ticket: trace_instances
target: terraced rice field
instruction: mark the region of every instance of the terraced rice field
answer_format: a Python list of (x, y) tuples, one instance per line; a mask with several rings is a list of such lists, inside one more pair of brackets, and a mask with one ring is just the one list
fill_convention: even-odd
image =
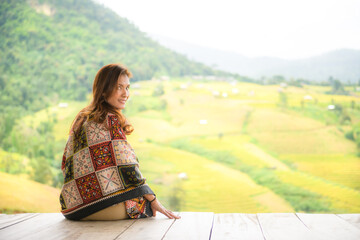
[[(355, 96), (344, 96), (324, 95), (328, 87), (305, 86), (301, 88), (295, 87), (265, 86), (248, 83), (204, 82), (195, 82), (190, 79), (163, 82), (149, 81), (133, 83), (131, 99), (127, 106), (133, 107), (128, 112), (128, 117), (136, 131), (127, 138), (135, 150), (140, 160), (141, 171), (164, 205), (180, 211), (241, 212), (245, 213), (266, 212), (325, 212), (348, 213), (360, 211), (360, 158), (356, 156), (356, 144), (344, 137), (344, 129), (348, 129), (352, 126), (341, 126), (332, 123), (337, 116), (325, 109), (332, 101), (349, 105), (351, 101), (359, 102)], [(53, 130), (57, 140), (65, 143), (70, 124), (76, 114), (86, 103), (69, 102), (69, 106), (65, 108), (53, 107), (32, 116), (27, 117), (25, 122), (30, 125), (45, 120), (49, 116), (56, 116), (57, 120)], [(287, 107), (279, 107), (279, 90), (287, 94)], [(160, 83), (163, 87), (165, 94), (159, 96), (152, 96), (154, 90)], [(305, 102), (302, 110), (298, 110), (305, 95), (311, 95), (313, 99)], [(357, 110), (351, 110), (351, 116), (360, 116)], [(325, 121), (330, 116), (330, 123)], [(312, 107), (314, 112), (307, 111)], [(355, 117), (354, 122), (360, 121)]]
[[(260, 211), (263, 212), (290, 212), (294, 209), (285, 201), (268, 189), (257, 184), (248, 176), (241, 172), (197, 155), (188, 152), (166, 147), (161, 147), (151, 144), (142, 144), (137, 150), (141, 159), (141, 167), (145, 175), (152, 179), (147, 183), (151, 186), (160, 185), (164, 185), (170, 188), (180, 173), (186, 173), (187, 177), (179, 183), (181, 186), (183, 206), (180, 208), (186, 211), (202, 211), (229, 212), (244, 212), (248, 213)], [(159, 196), (165, 200), (169, 191), (164, 189)]]
[(339, 184), (335, 184), (317, 177), (312, 176), (308, 174), (299, 172), (280, 171), (277, 173), (281, 180), (285, 182), (285, 183), (289, 183), (295, 186), (298, 186), (311, 191), (319, 194), (329, 199), (331, 203), (333, 212), (342, 212), (346, 211), (355, 213), (360, 211), (360, 192), (351, 188), (345, 187)]
[[(283, 182), (323, 197), (322, 201), (331, 203), (330, 211), (340, 212), (344, 211), (353, 212), (358, 211), (359, 206), (357, 202), (359, 175), (359, 158), (355, 156), (356, 148), (354, 143), (344, 138), (344, 134), (335, 126), (327, 125), (321, 121), (304, 116), (300, 113), (289, 110), (276, 108), (277, 94), (278, 87), (261, 86), (252, 84), (242, 84), (237, 86), (240, 94), (231, 94), (234, 87), (223, 83), (193, 84), (184, 89), (174, 91), (166, 82), (168, 92), (163, 97), (168, 103), (168, 112), (171, 117), (170, 121), (155, 118), (149, 119), (137, 117), (130, 118), (138, 131), (133, 138), (135, 142), (149, 140), (159, 143), (158, 147), (162, 147), (161, 143), (166, 143), (179, 139), (189, 139), (190, 144), (194, 144), (210, 151), (227, 151), (237, 159), (231, 167), (251, 178), (241, 167), (248, 166), (260, 169), (275, 169), (276, 174)], [(324, 88), (312, 89), (302, 89), (293, 87), (288, 91), (293, 91), (288, 104), (299, 104), (304, 94), (317, 94), (318, 103), (322, 104), (334, 98), (338, 101), (344, 101), (349, 102), (351, 98), (340, 96), (324, 96)], [(333, 159), (331, 165), (318, 159), (325, 155)], [(226, 205), (233, 209), (230, 202), (224, 203), (221, 211), (226, 211)], [(200, 119), (206, 119), (208, 123), (204, 126), (199, 124)], [(287, 180), (285, 176), (297, 179), (297, 183)], [(213, 96), (213, 91), (218, 91), (220, 96)], [(220, 97), (225, 92), (229, 94), (227, 98)], [(289, 203), (284, 200), (280, 205), (284, 206)], [(281, 197), (268, 188), (277, 198)], [(258, 200), (266, 198), (264, 193)], [(314, 188), (309, 187), (310, 182), (314, 184)], [(304, 180), (308, 184), (301, 184)], [(265, 211), (259, 207), (258, 211)], [(316, 186), (323, 191), (317, 190)], [(171, 158), (172, 154), (167, 154)]]
[(290, 155), (280, 155), (280, 158), (285, 160), (291, 162), (294, 167), (299, 170), (328, 180), (354, 189), (360, 191), (360, 163), (358, 157), (352, 155), (340, 154), (332, 154), (334, 155), (326, 154), (322, 155), (308, 154), (299, 154), (297, 155), (294, 154)]

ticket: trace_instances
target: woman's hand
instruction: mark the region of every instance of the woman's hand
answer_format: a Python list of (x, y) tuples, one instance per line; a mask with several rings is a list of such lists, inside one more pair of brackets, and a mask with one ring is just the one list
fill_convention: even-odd
[(157, 210), (166, 216), (171, 219), (178, 219), (182, 217), (176, 215), (171, 211), (166, 209), (158, 200), (159, 199), (155, 199), (152, 203), (151, 201), (151, 206), (153, 213), (154, 218), (156, 215)]
[(150, 194), (143, 195), (147, 200), (151, 202), (151, 206), (153, 213), (154, 218), (156, 216), (156, 212), (158, 211), (166, 216), (171, 219), (178, 219), (182, 217), (176, 215), (171, 211), (166, 209), (158, 200), (154, 195)]

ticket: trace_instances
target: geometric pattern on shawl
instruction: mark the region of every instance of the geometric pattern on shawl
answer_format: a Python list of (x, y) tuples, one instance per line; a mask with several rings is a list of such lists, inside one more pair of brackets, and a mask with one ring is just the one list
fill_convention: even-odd
[(105, 120), (107, 127), (101, 124), (91, 121), (85, 121), (78, 136), (70, 135), (66, 144), (62, 160), (62, 169), (64, 177), (64, 184), (61, 191), (60, 200), (61, 210), (65, 217), (76, 220), (87, 216), (95, 212), (117, 203), (140, 197), (146, 194), (153, 194), (152, 190), (145, 183), (145, 179), (142, 175), (139, 169), (139, 162), (133, 149), (128, 142), (117, 118), (115, 114), (108, 114)]

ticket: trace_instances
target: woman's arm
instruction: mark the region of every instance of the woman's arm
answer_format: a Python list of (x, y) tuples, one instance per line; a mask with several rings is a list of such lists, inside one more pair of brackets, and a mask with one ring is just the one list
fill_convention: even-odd
[(147, 200), (151, 202), (151, 206), (153, 213), (154, 218), (156, 215), (157, 210), (172, 220), (173, 218), (178, 219), (182, 217), (176, 215), (172, 212), (171, 211), (166, 209), (158, 200), (159, 199), (154, 199), (156, 198), (154, 195), (150, 194), (145, 194), (144, 196)]

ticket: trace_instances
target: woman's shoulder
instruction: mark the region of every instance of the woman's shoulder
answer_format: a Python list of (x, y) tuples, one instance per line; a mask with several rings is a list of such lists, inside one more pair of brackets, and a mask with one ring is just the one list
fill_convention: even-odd
[(108, 126), (112, 128), (116, 127), (120, 127), (121, 126), (121, 122), (120, 121), (119, 116), (113, 113), (108, 113), (106, 116), (106, 120), (105, 120)]
[(104, 126), (110, 126), (116, 124), (120, 124), (120, 122), (117, 115), (112, 113), (107, 113), (104, 117), (100, 118), (97, 122), (94, 118), (90, 117), (84, 122), (83, 127), (86, 127), (90, 125), (94, 126), (95, 125), (99, 127)]
[(101, 135), (105, 136), (106, 135), (110, 135), (111, 140), (117, 139), (121, 139), (126, 140), (125, 134), (124, 134), (119, 120), (117, 115), (112, 113), (107, 113), (104, 120), (100, 119), (102, 121), (100, 122), (94, 121), (93, 119), (89, 118), (83, 125), (83, 129), (87, 136), (87, 138), (91, 138), (95, 137), (92, 135), (96, 134), (97, 136)]
[(95, 121), (96, 120), (90, 118), (88, 119), (84, 122), (82, 127), (85, 132), (88, 132), (90, 128), (91, 129), (97, 129), (97, 131), (108, 131), (107, 127), (106, 129), (107, 121), (107, 116), (106, 119), (102, 120), (101, 122)]

